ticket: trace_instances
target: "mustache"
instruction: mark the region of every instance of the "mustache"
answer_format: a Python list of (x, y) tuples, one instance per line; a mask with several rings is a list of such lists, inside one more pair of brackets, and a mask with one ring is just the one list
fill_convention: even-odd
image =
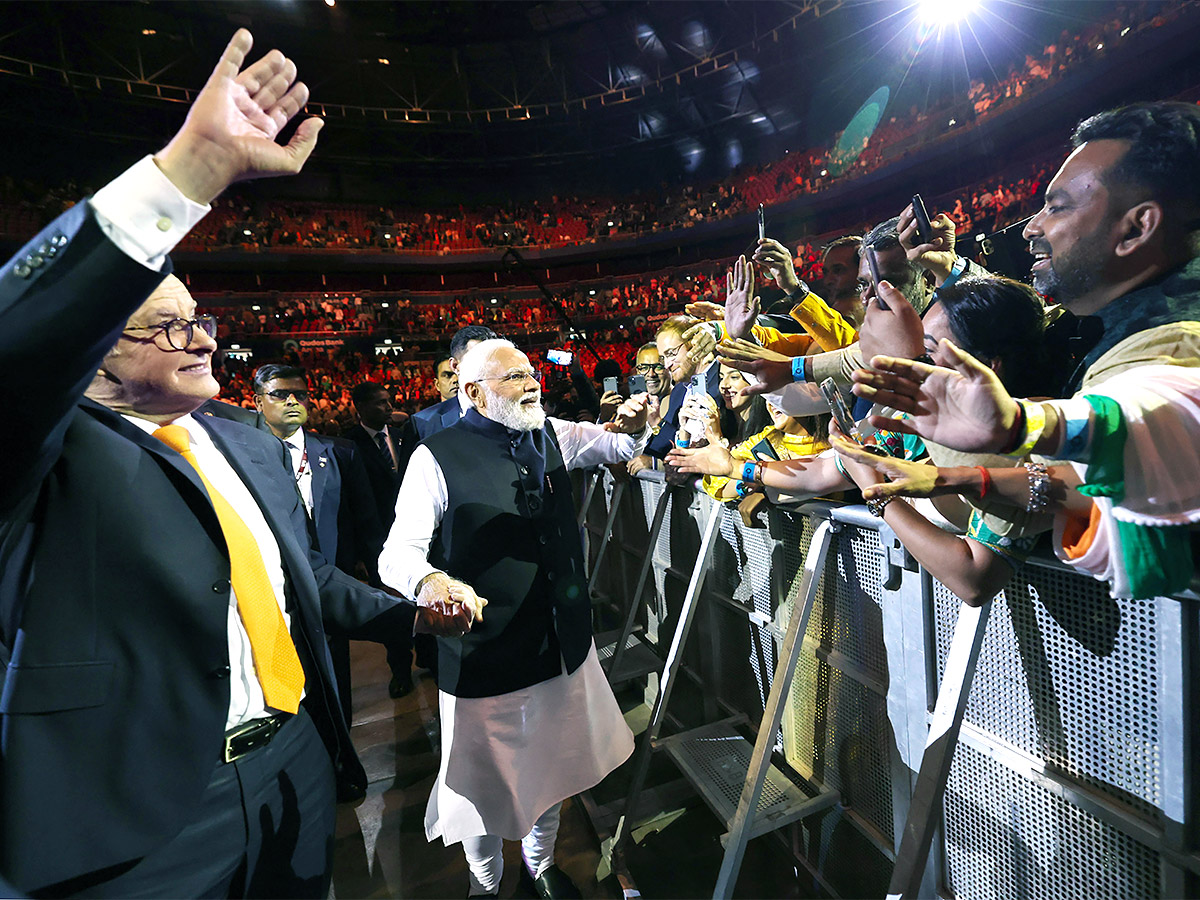
[(1034, 239), (1029, 241), (1028, 246), (1028, 250), (1029, 254), (1044, 253), (1050, 256), (1052, 251), (1048, 242), (1043, 239)]

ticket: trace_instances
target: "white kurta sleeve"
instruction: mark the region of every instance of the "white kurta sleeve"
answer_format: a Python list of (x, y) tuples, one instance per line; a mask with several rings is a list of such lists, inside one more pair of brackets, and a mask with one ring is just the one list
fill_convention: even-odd
[(586, 468), (602, 464), (624, 462), (633, 458), (644, 444), (649, 431), (645, 429), (637, 436), (607, 431), (603, 426), (585, 422), (578, 423), (550, 417), (546, 423), (553, 425), (567, 469)]
[(418, 446), (411, 456), (397, 497), (395, 517), (380, 557), (378, 567), (381, 581), (407, 597), (415, 599), (417, 585), (424, 577), (439, 570), (428, 563), (429, 546), (448, 506), (448, 495), (444, 474), (430, 451), (424, 446)]

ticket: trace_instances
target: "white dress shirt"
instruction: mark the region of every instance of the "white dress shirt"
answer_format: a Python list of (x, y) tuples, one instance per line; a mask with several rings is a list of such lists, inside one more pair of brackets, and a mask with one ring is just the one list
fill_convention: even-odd
[[(412, 454), (397, 499), (397, 514), (379, 560), (380, 579), (404, 595), (415, 599), (415, 589), (420, 580), (438, 570), (427, 562), (428, 549), (449, 503), (444, 474), (430, 451), (420, 444)], [(569, 469), (627, 461), (640, 452), (649, 436), (648, 428), (637, 436), (615, 433), (593, 423), (579, 423), (548, 417), (547, 425), (554, 427), (565, 465)]]
[(293, 473), (310, 518), (313, 514), (312, 472), (313, 468), (313, 461), (306, 453), (306, 442), (303, 428), (298, 428), (283, 441), (289, 452)]
[[(254, 497), (204, 429), (190, 414), (171, 422), (187, 429), (198, 465), (215, 490), (224, 497), (251, 532), (261, 554), (272, 589), (286, 624), (290, 628), (290, 617), (286, 610), (284, 596), (285, 579), (278, 543)], [(227, 717), (226, 730), (254, 719), (272, 715), (278, 711), (266, 706), (262, 690), (254, 666), (250, 640), (238, 611), (236, 597), (231, 587), (228, 600), (227, 630), (231, 674), (230, 679), (230, 704)], [(148, 420), (126, 415), (125, 419), (152, 435), (159, 425)]]

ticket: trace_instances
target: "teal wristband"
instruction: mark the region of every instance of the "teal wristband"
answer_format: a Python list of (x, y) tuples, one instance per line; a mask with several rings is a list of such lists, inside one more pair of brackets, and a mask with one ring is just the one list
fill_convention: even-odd
[(758, 464), (753, 461), (744, 463), (740, 480), (743, 482), (755, 482), (756, 469)]
[(936, 290), (939, 291), (950, 287), (957, 282), (966, 270), (969, 262), (963, 257), (957, 257), (947, 278)]
[(791, 367), (793, 382), (806, 382), (805, 371), (805, 356), (792, 357)]

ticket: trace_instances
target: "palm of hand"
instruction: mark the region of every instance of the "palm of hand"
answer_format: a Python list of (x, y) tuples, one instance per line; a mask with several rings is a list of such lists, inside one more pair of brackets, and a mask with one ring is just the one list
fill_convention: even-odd
[(987, 452), (1002, 444), (1006, 438), (1008, 430), (1003, 421), (1003, 409), (1011, 400), (995, 374), (977, 363), (979, 367), (967, 376), (951, 370), (937, 369), (922, 382), (916, 398), (918, 408), (911, 420), (920, 436), (941, 444), (969, 452)]

